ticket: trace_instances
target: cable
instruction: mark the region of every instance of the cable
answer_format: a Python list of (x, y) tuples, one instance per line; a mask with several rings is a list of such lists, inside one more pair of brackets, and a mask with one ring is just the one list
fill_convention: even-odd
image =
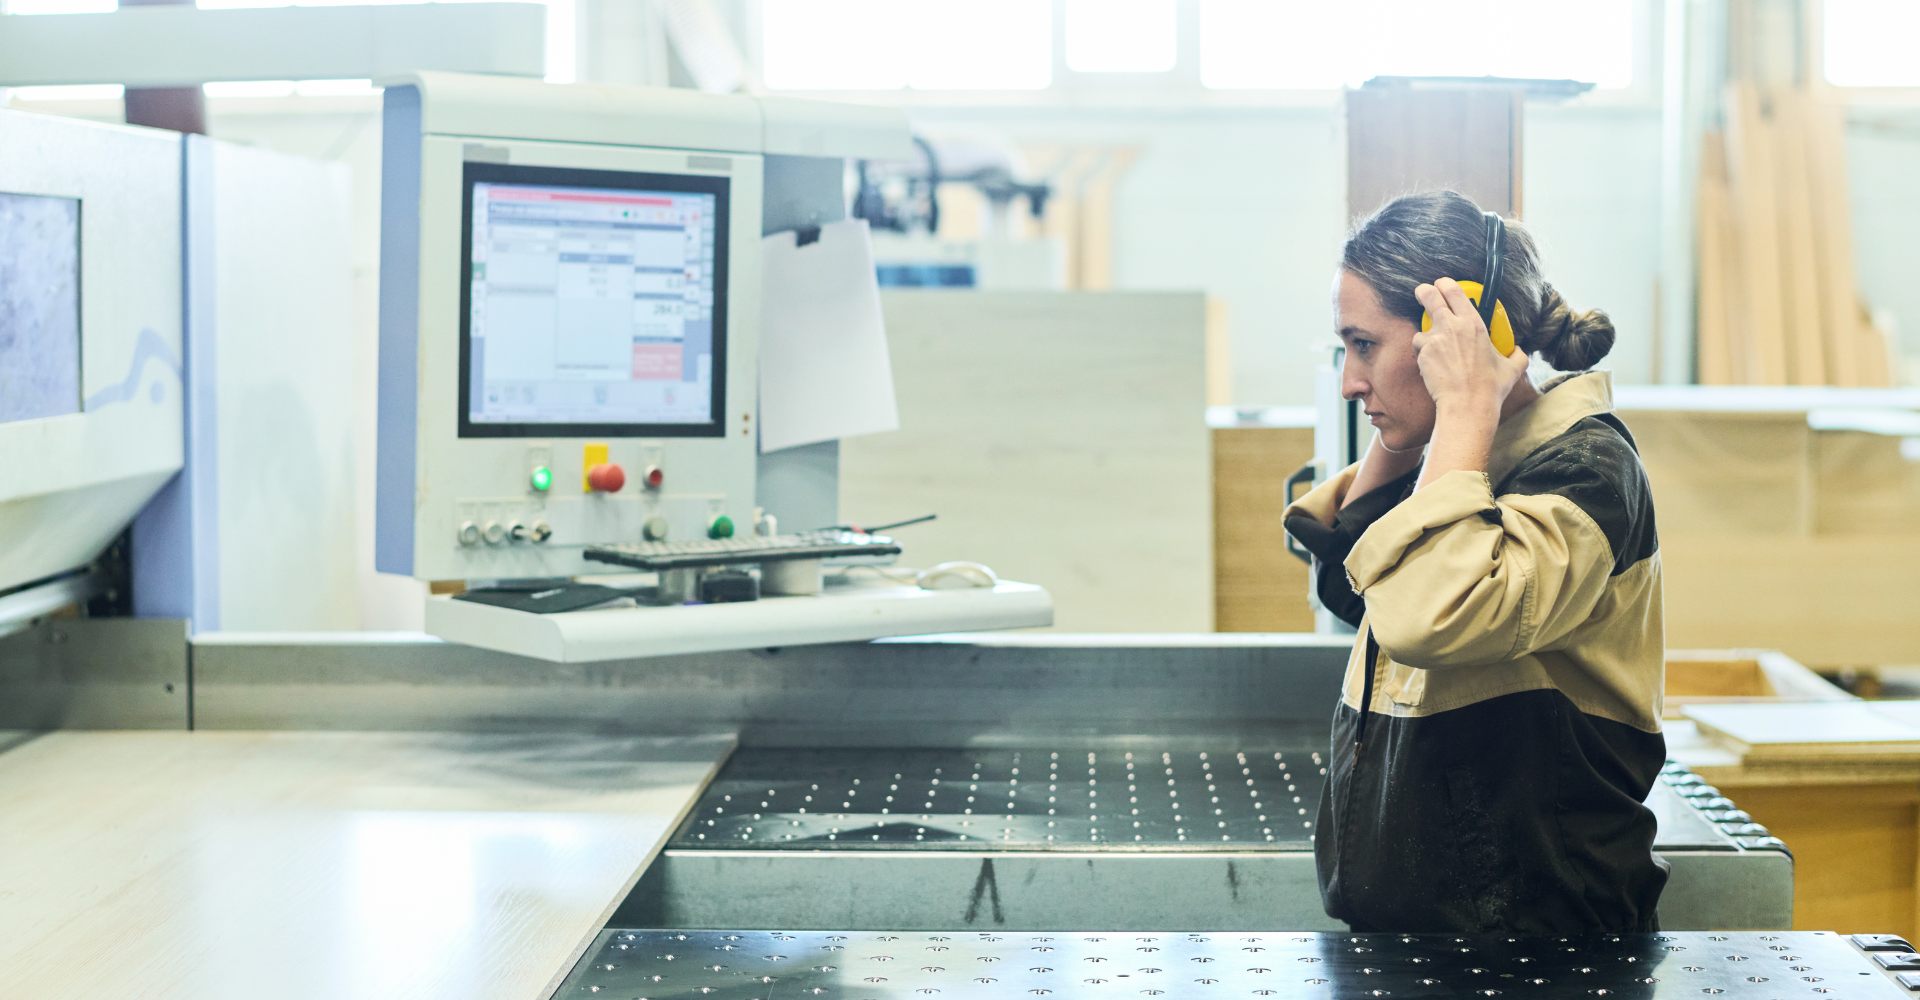
[(815, 530), (830, 531), (848, 531), (871, 534), (889, 530), (934, 521), (938, 514), (930, 513), (924, 515), (900, 521), (868, 527), (850, 523), (830, 526)]

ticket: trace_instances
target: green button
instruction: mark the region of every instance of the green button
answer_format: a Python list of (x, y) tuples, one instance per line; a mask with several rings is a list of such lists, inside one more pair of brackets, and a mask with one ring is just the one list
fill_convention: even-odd
[(710, 521), (708, 533), (710, 538), (719, 539), (732, 537), (734, 533), (734, 524), (730, 517), (723, 515), (718, 515)]
[(549, 467), (543, 465), (534, 467), (530, 475), (530, 485), (534, 491), (545, 492), (549, 490), (552, 480), (552, 474)]

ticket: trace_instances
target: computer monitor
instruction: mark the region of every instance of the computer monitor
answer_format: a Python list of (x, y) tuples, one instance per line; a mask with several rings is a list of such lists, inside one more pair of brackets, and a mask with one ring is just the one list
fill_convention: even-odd
[(460, 437), (719, 437), (725, 434), (728, 277), (729, 178), (714, 176), (471, 163), (464, 164), (462, 227), (459, 428)]

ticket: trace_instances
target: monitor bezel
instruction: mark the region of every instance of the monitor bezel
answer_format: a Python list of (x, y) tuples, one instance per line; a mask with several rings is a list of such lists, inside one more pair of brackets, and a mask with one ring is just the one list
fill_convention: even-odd
[[(728, 370), (727, 294), (729, 277), (730, 178), (724, 176), (596, 169), (467, 161), (463, 164), (459, 288), (457, 425), (459, 438), (721, 438), (725, 437)], [(714, 300), (710, 310), (713, 332), (713, 355), (709, 422), (701, 423), (606, 423), (478, 422), (471, 420), (471, 326), (473, 197), (477, 183), (502, 183), (528, 186), (590, 188), (714, 195)]]

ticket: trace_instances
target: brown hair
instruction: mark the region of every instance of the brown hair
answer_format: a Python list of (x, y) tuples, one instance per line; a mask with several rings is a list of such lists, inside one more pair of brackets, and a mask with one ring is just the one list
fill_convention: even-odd
[[(1444, 277), (1484, 282), (1487, 247), (1482, 210), (1470, 199), (1452, 190), (1406, 195), (1388, 203), (1358, 225), (1345, 242), (1340, 265), (1373, 288), (1388, 310), (1417, 324), (1424, 310), (1413, 295), (1416, 286)], [(1606, 356), (1616, 339), (1610, 318), (1602, 310), (1577, 311), (1542, 277), (1537, 246), (1531, 234), (1519, 222), (1507, 222), (1500, 296), (1513, 326), (1517, 345), (1560, 371), (1585, 371)]]

